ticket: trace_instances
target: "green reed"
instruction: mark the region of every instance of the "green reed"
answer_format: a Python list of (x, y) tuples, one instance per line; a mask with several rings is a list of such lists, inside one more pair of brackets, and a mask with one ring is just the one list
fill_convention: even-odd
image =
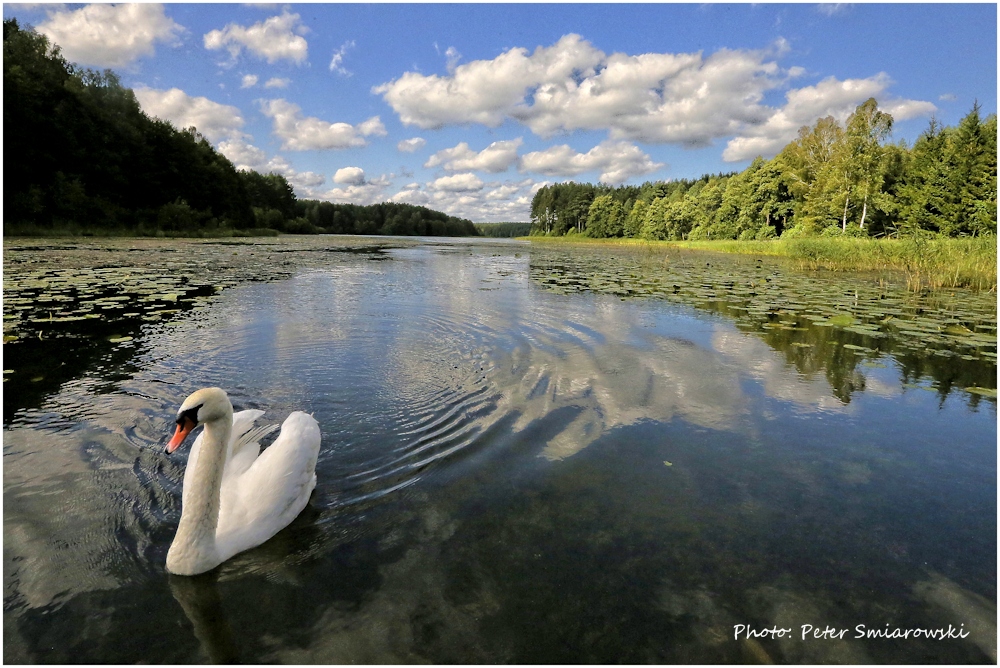
[(954, 238), (922, 236), (909, 236), (900, 239), (842, 238), (819, 237), (754, 241), (721, 240), (717, 241), (652, 241), (637, 239), (591, 239), (573, 236), (572, 240), (556, 237), (529, 237), (532, 241), (609, 244), (619, 246), (638, 246), (688, 249), (747, 255), (775, 256), (788, 258), (804, 269), (887, 273), (903, 277), (910, 290), (960, 288), (995, 291), (997, 287), (997, 236)]

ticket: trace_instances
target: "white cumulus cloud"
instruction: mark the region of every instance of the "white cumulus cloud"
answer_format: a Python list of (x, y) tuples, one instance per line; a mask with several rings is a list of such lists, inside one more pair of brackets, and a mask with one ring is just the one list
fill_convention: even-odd
[(379, 94), (397, 112), (403, 122), (427, 129), (440, 128), (446, 125), (474, 122), (496, 127), (519, 106), (523, 106), (528, 89), (539, 86), (546, 81), (572, 79), (575, 74), (590, 72), (600, 61), (602, 54), (576, 35), (568, 35), (551, 48), (540, 47), (531, 55), (523, 48), (512, 49), (489, 61), (480, 60), (456, 66), (448, 76), (424, 75), (409, 71), (396, 80), (374, 87), (372, 93)]
[(485, 149), (479, 152), (473, 151), (465, 141), (452, 148), (441, 150), (431, 156), (424, 166), (429, 167), (435, 167), (441, 165), (446, 171), (484, 171), (492, 173), (496, 173), (505, 171), (518, 160), (517, 152), (522, 143), (522, 138), (512, 140), (494, 142)]
[(253, 74), (243, 75), (241, 82), (241, 89), (251, 88), (257, 84), (259, 80), (258, 76)]
[(306, 61), (308, 49), (307, 41), (299, 33), (305, 30), (300, 21), (300, 16), (286, 10), (281, 15), (272, 17), (248, 27), (232, 23), (220, 30), (213, 30), (203, 36), (204, 48), (211, 50), (226, 49), (235, 61), (244, 49), (258, 57), (266, 59), (269, 64), (285, 59), (301, 64)]
[(550, 47), (540, 47), (530, 54), (523, 48), (510, 49), (491, 60), (481, 60), (458, 65), (446, 76), (408, 72), (395, 80), (373, 88), (398, 113), (402, 122), (424, 128), (439, 128), (449, 124), (476, 123), (495, 127), (508, 118), (522, 122), (542, 138), (576, 130), (607, 130), (612, 138), (656, 142), (675, 142), (700, 147), (719, 137), (729, 136), (743, 124), (763, 121), (770, 111), (760, 103), (766, 91), (779, 85), (788, 75), (770, 58), (783, 49), (779, 43), (773, 49), (753, 51), (723, 49), (711, 55), (655, 53), (632, 56), (619, 53), (607, 55), (576, 34), (569, 34)]
[(895, 120), (904, 120), (932, 113), (936, 108), (932, 103), (913, 100), (883, 99), (891, 81), (884, 72), (869, 78), (840, 80), (830, 76), (815, 85), (792, 90), (786, 93), (786, 104), (772, 113), (765, 122), (753, 127), (743, 128), (740, 134), (729, 141), (722, 155), (725, 161), (738, 161), (751, 159), (759, 155), (770, 157), (780, 152), (785, 145), (794, 140), (800, 127), (811, 125), (818, 119), (827, 116), (832, 116), (843, 123), (859, 104), (872, 97), (879, 100), (881, 109), (891, 114)]
[(365, 175), (364, 170), (358, 167), (346, 167), (337, 170), (333, 178), (334, 182), (339, 184), (358, 185), (365, 183)]
[(265, 82), (264, 87), (268, 89), (281, 88), (287, 88), (291, 81), (290, 79), (286, 78), (274, 77)]
[(930, 102), (904, 99), (890, 99), (880, 102), (881, 109), (888, 113), (893, 117), (894, 121), (907, 120), (924, 116), (928, 116), (937, 111), (937, 107)]
[(378, 117), (374, 117), (355, 126), (342, 122), (332, 123), (313, 117), (304, 117), (299, 106), (281, 98), (262, 102), (261, 109), (263, 114), (272, 119), (274, 134), (282, 140), (282, 150), (340, 149), (362, 147), (366, 145), (365, 136), (385, 134), (385, 129)]
[(377, 178), (354, 184), (343, 184), (343, 187), (335, 188), (321, 192), (314, 191), (313, 197), (327, 201), (365, 205), (373, 204), (387, 200), (385, 193), (387, 189), (391, 184), (391, 180), (386, 174)]
[(37, 27), (38, 32), (45, 35), (62, 49), (62, 55), (70, 61), (102, 67), (125, 67), (140, 57), (154, 55), (156, 42), (175, 44), (179, 42), (178, 35), (185, 29), (165, 15), (163, 4), (92, 4), (73, 11), (58, 9), (49, 12), (47, 19)]
[(555, 146), (545, 150), (525, 154), (521, 159), (521, 168), (525, 171), (530, 171), (550, 176), (573, 176), (590, 171), (600, 171), (599, 180), (606, 183), (620, 183), (632, 177), (650, 173), (660, 169), (664, 164), (655, 162), (637, 147), (626, 142), (605, 141), (586, 153), (579, 153), (567, 145)]
[(239, 134), (244, 122), (239, 110), (235, 107), (214, 102), (204, 97), (194, 97), (177, 88), (161, 90), (141, 86), (134, 89), (136, 97), (142, 108), (147, 114), (171, 122), (178, 128), (182, 129), (193, 126), (210, 141), (216, 141)]
[[(719, 139), (736, 138), (727, 150), (732, 155), (744, 155), (750, 146), (769, 147), (769, 142), (792, 138), (800, 125), (814, 122), (834, 104), (841, 86), (840, 96), (856, 106), (866, 98), (858, 95), (861, 88), (884, 92), (889, 82), (883, 75), (829, 84), (829, 80), (788, 92), (789, 102), (779, 110), (764, 103), (765, 94), (807, 74), (802, 66), (780, 67), (777, 61), (791, 52), (787, 40), (779, 39), (766, 49), (720, 49), (712, 54), (686, 53), (605, 54), (580, 36), (569, 33), (550, 46), (535, 49), (513, 48), (492, 59), (449, 65), (447, 75), (408, 72), (371, 90), (391, 106), (403, 123), (427, 129), (472, 123), (495, 127), (510, 119), (523, 124), (542, 138), (577, 131), (606, 131), (609, 139), (703, 147)], [(908, 100), (884, 103), (906, 116), (918, 115), (933, 107), (929, 102)], [(796, 124), (790, 135), (780, 127), (788, 123)], [(805, 117), (811, 107), (819, 115)], [(824, 99), (811, 102), (811, 95)]]
[(427, 185), (433, 190), (450, 192), (455, 193), (480, 191), (484, 186), (484, 182), (475, 175), (471, 173), (463, 173), (439, 178)]
[(525, 197), (528, 195), (534, 195), (534, 191), (530, 189), (536, 184), (532, 179), (528, 179), (518, 182), (507, 182), (495, 184), (490, 184), (488, 189), (484, 194), (485, 200), (490, 203), (497, 202), (507, 202), (516, 201), (520, 199), (526, 199), (530, 204), (530, 197)]
[(397, 150), (401, 152), (413, 153), (422, 148), (427, 144), (426, 140), (420, 137), (408, 138), (397, 143)]
[(298, 193), (309, 198), (314, 191), (312, 189), (325, 183), (326, 179), (324, 175), (315, 173), (310, 171), (300, 172), (294, 169), (288, 161), (283, 156), (275, 156), (269, 160), (263, 169), (256, 171), (271, 172), (283, 175)]
[(381, 121), (379, 116), (375, 116), (357, 125), (357, 129), (360, 134), (364, 136), (386, 136), (387, 132), (385, 127)]
[(252, 170), (259, 171), (266, 169), (267, 155), (263, 150), (246, 142), (243, 137), (235, 137), (223, 141), (218, 144), (219, 151), (234, 164), (235, 168), (239, 170)]
[(518, 181), (488, 182), (473, 182), (474, 175), (456, 175), (465, 176), (469, 182), (464, 185), (452, 177), (444, 177), (452, 180), (443, 184), (441, 178), (425, 184), (409, 183), (389, 198), (390, 201), (421, 205), (455, 216), (479, 222), (524, 221), (529, 220), (531, 200), (536, 190), (547, 183), (539, 183), (529, 178)]
[(313, 197), (315, 193), (312, 189), (326, 183), (326, 176), (309, 171), (301, 172), (294, 169), (288, 161), (280, 155), (268, 158), (265, 151), (247, 142), (245, 137), (235, 137), (218, 143), (218, 150), (231, 161), (238, 170), (253, 170), (263, 174), (274, 173), (284, 176), (292, 186), (299, 197)]
[(412, 183), (405, 186), (389, 199), (390, 201), (410, 204), (422, 206), (426, 206), (431, 203), (431, 195), (422, 189), (420, 183)]

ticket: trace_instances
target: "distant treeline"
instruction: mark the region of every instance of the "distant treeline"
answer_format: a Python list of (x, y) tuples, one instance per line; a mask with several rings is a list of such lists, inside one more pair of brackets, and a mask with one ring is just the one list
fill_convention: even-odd
[(284, 176), (239, 170), (192, 127), (178, 131), (170, 123), (145, 115), (131, 90), (122, 86), (115, 72), (86, 70), (66, 61), (46, 37), (9, 19), (3, 23), (4, 130), (4, 234), (35, 234), (96, 231), (129, 234), (210, 234), (266, 228), (284, 232), (316, 232), (386, 234), (478, 235), (472, 223), (420, 207), (401, 204), (380, 204), (367, 207), (299, 201)]
[(531, 204), (532, 234), (584, 234), (591, 237), (634, 237), (661, 240), (756, 239), (805, 237), (819, 235), (888, 236), (919, 232), (951, 236), (980, 236), (997, 232), (997, 117), (981, 118), (978, 104), (954, 127), (942, 127), (934, 120), (913, 146), (885, 143), (892, 126), (892, 116), (879, 110), (873, 98), (858, 106), (843, 128), (832, 116), (821, 119), (812, 127), (801, 127), (798, 137), (770, 161), (759, 157), (743, 172), (703, 176), (698, 179), (618, 187), (573, 183), (554, 184), (538, 190)]
[(295, 219), (285, 223), (285, 231), (302, 233), (363, 234), (386, 235), (446, 236), (479, 236), (476, 227), (470, 220), (458, 218), (420, 206), (389, 202), (365, 206), (352, 204), (338, 204), (314, 200), (299, 200), (295, 206)]
[(480, 235), (487, 237), (508, 238), (529, 236), (532, 226), (531, 222), (501, 222), (499, 223), (477, 223), (475, 226)]

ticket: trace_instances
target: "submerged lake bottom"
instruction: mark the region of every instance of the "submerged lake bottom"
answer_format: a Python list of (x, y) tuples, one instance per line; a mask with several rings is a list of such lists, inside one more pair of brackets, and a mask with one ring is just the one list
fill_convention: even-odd
[[(996, 663), (996, 296), (971, 292), (911, 293), (882, 277), (803, 272), (773, 259), (642, 248), (552, 247), (505, 240), (286, 237), (251, 241), (4, 241), (4, 662), (13, 663)], [(189, 393), (206, 385), (226, 388), (236, 409), (265, 409), (261, 422), (279, 423), (294, 409), (313, 413), (323, 433), (315, 491), (305, 511), (275, 538), (198, 577), (169, 576), (163, 564), (178, 522), (187, 448), (165, 455), (177, 408)]]

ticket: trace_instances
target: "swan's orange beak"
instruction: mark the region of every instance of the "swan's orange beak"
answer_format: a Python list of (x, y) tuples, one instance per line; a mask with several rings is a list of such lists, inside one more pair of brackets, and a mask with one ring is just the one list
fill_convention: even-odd
[(190, 432), (194, 429), (196, 425), (190, 418), (182, 417), (178, 422), (175, 433), (166, 446), (166, 453), (171, 454), (181, 445)]

